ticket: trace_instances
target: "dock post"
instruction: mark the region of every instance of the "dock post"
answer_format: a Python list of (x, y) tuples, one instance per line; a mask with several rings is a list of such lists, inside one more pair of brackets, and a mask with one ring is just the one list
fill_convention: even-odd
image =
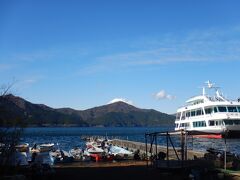
[(226, 164), (227, 158), (226, 154), (227, 150), (226, 139), (226, 134), (225, 132), (224, 139), (224, 146), (225, 144), (224, 152), (225, 150), (224, 155), (224, 168), (226, 171)]
[(187, 131), (185, 131), (185, 141), (184, 139), (185, 143), (184, 142), (185, 146), (185, 150), (184, 148), (185, 155), (185, 159), (186, 161), (188, 157), (187, 154), (188, 156), (187, 151)]
[(181, 130), (181, 165), (183, 168), (184, 156), (184, 143), (183, 130)]
[(183, 133), (183, 129), (181, 132), (181, 159), (183, 162), (184, 158), (184, 142)]
[(168, 143), (169, 139), (169, 134), (167, 130), (166, 142), (167, 140), (167, 165), (169, 168), (169, 141)]
[(145, 144), (146, 152), (147, 164), (147, 168), (148, 166), (148, 149), (147, 142), (148, 144), (147, 138), (147, 134), (145, 134)]
[(156, 159), (157, 161), (157, 153), (158, 155), (157, 148), (157, 134), (155, 134), (155, 147)]

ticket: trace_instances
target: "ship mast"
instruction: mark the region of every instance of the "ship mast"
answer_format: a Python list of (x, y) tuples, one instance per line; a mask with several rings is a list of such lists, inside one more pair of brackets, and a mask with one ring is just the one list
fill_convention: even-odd
[[(208, 80), (208, 81), (205, 82), (207, 86), (208, 89), (215, 89), (215, 100), (227, 101), (228, 100), (224, 98), (222, 94), (221, 94), (219, 90), (221, 88), (219, 87), (214, 86), (214, 83), (213, 83)], [(205, 96), (206, 95), (205, 88), (204, 86), (203, 88), (203, 96)]]
[(203, 85), (202, 94), (204, 97), (206, 95), (205, 88)]

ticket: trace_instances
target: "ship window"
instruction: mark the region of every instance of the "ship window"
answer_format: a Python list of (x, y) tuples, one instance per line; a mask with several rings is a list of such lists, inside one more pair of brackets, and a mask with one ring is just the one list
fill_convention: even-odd
[(209, 126), (214, 126), (215, 122), (214, 124), (214, 121), (209, 121)]
[(196, 114), (195, 110), (192, 110), (191, 112), (191, 116), (195, 116)]
[(190, 117), (190, 111), (187, 111), (186, 113), (186, 117)]
[(239, 120), (234, 120), (234, 124), (236, 125), (240, 125), (240, 120), (238, 119)]
[(182, 123), (181, 122), (180, 127), (189, 127), (189, 123)]
[(217, 126), (221, 126), (222, 124), (222, 120), (218, 120), (220, 121), (215, 121), (215, 125)]
[(240, 125), (240, 119), (236, 120), (224, 120), (225, 125)]
[(193, 122), (193, 127), (206, 127), (206, 122), (204, 121), (195, 121), (197, 122)]
[(197, 117), (198, 116), (203, 114), (202, 111), (202, 109), (198, 109), (196, 112)]
[(220, 106), (218, 107), (219, 111), (220, 112), (227, 112), (227, 110), (225, 106)]
[(182, 115), (181, 120), (185, 120), (185, 112), (186, 114), (185, 110), (183, 113), (182, 111)]
[(228, 108), (227, 106), (228, 112), (237, 112), (237, 108), (234, 106), (229, 106)]
[(238, 111), (239, 113), (240, 111), (240, 106), (237, 107)]
[(175, 127), (178, 128), (178, 124), (177, 123)]
[(202, 121), (202, 126), (205, 127), (206, 127), (206, 122), (204, 121)]
[(213, 110), (212, 108), (205, 108), (205, 114), (211, 114)]
[(224, 120), (225, 125), (233, 125), (233, 120)]
[(217, 113), (218, 112), (218, 108), (216, 107), (214, 107), (214, 113)]

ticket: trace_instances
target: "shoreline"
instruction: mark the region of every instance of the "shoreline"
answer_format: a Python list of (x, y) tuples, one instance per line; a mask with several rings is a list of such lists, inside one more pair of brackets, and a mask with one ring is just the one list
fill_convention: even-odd
[[(64, 125), (44, 125), (40, 126), (36, 125), (30, 125), (22, 127), (23, 126), (19, 126), (19, 128), (70, 128), (74, 127), (75, 129), (75, 127), (80, 128), (157, 128), (166, 127), (170, 127), (174, 128), (174, 125), (165, 124), (157, 126), (80, 126), (76, 124), (75, 126), (75, 124), (71, 125), (66, 125), (62, 124)], [(0, 128), (12, 128), (16, 126), (14, 126), (0, 126)]]
[[(85, 165), (77, 163), (71, 164), (66, 164), (53, 167), (55, 172), (53, 177), (57, 179), (85, 179), (102, 178), (126, 179), (135, 179), (139, 180), (146, 179), (179, 179), (177, 180), (185, 179), (189, 179), (190, 174), (192, 174), (194, 168), (186, 169), (161, 169), (150, 166), (148, 168), (146, 165), (146, 161), (125, 161), (121, 162), (117, 162), (113, 163), (106, 162), (85, 164)], [(206, 171), (199, 171), (199, 175), (201, 179), (231, 179), (235, 180), (240, 178), (239, 172), (230, 173), (219, 170), (213, 169), (209, 169)]]
[(124, 161), (103, 162), (76, 162), (61, 164), (56, 164), (52, 167), (56, 169), (67, 168), (90, 168), (107, 167), (121, 167), (138, 166), (145, 166), (147, 165), (147, 161), (145, 160), (137, 160), (139, 161), (133, 160), (126, 160)]
[[(10, 171), (16, 173), (7, 174), (0, 176), (3, 180), (10, 179), (24, 179), (28, 180), (35, 179), (50, 179), (48, 180), (56, 179), (60, 180), (69, 179), (90, 179), (97, 178), (104, 179), (108, 178), (121, 179), (135, 179), (139, 180), (148, 179), (167, 179), (165, 180), (174, 179), (179, 179), (177, 180), (188, 179), (192, 175), (201, 179), (228, 179), (234, 180), (240, 178), (240, 171), (225, 171), (222, 169), (199, 169), (194, 167), (186, 169), (187, 168), (165, 169), (157, 168), (153, 166), (147, 166), (146, 161), (120, 161), (116, 162), (111, 162), (85, 163), (79, 162), (54, 165), (51, 169), (41, 169), (44, 171), (39, 171), (39, 169), (14, 169)], [(194, 174), (195, 170), (197, 174)]]

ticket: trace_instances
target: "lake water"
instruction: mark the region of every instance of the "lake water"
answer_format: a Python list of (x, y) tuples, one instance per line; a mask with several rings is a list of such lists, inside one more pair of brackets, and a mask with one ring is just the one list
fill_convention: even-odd
[[(129, 140), (141, 142), (145, 142), (145, 133), (157, 132), (166, 131), (170, 131), (174, 129), (173, 127), (112, 127), (67, 127), (69, 128), (57, 127), (52, 128), (48, 127), (41, 128), (25, 128), (21, 141), (29, 143), (31, 147), (35, 143), (53, 143), (58, 144), (59, 147), (65, 150), (68, 150), (74, 147), (84, 147), (85, 142), (80, 138), (83, 136), (106, 136), (110, 139), (116, 138)], [(224, 149), (224, 139), (216, 139), (194, 138), (192, 142), (192, 138), (189, 138), (188, 142), (189, 142), (188, 146), (190, 149), (203, 151), (207, 148), (213, 148)], [(227, 139), (227, 147), (228, 151), (240, 154), (240, 139)], [(159, 138), (157, 142), (161, 145), (166, 145), (165, 138)], [(179, 137), (173, 137), (174, 145), (179, 145)]]

